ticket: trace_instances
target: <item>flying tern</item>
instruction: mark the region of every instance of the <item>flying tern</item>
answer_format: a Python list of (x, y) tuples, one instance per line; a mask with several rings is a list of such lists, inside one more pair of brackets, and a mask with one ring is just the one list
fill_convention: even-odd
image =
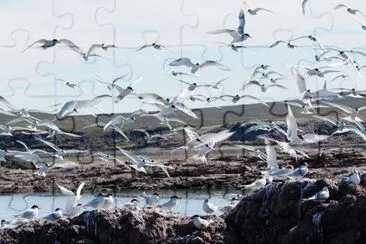
[(245, 4), (247, 7), (247, 12), (252, 15), (257, 15), (259, 11), (260, 12), (266, 12), (274, 14), (274, 12), (270, 10), (263, 8), (260, 7), (252, 9), (253, 8), (250, 8), (248, 4), (244, 1), (243, 4)]
[(239, 25), (237, 29), (238, 30), (230, 29), (223, 29), (211, 31), (207, 32), (210, 34), (216, 34), (227, 33), (231, 35), (233, 39), (231, 43), (231, 44), (244, 41), (251, 37), (249, 34), (244, 32), (245, 22), (245, 15), (243, 10), (241, 9), (238, 16), (239, 20)]
[(182, 57), (182, 58), (177, 59), (169, 63), (169, 66), (181, 66), (183, 65), (189, 68), (191, 68), (191, 72), (192, 74), (196, 73), (199, 69), (210, 67), (217, 67), (222, 70), (229, 71), (230, 71), (230, 68), (216, 61), (211, 60), (207, 60), (200, 64), (201, 63), (193, 63), (190, 59), (186, 57)]
[(67, 216), (72, 216), (76, 215), (79, 211), (79, 208), (78, 203), (81, 197), (81, 191), (85, 184), (85, 182), (82, 182), (78, 187), (75, 193), (72, 191), (60, 185), (57, 185), (61, 192), (61, 194), (67, 196), (67, 198), (64, 210), (63, 211), (64, 215)]

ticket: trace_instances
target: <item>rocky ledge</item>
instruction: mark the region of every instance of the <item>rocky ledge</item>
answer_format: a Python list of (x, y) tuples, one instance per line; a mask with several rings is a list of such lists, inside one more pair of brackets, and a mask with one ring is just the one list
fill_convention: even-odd
[[(54, 222), (35, 220), (13, 229), (0, 229), (1, 243), (257, 243), (344, 243), (362, 243), (366, 235), (366, 190), (362, 185), (365, 180), (361, 180), (361, 185), (347, 184), (335, 185), (333, 181), (323, 180), (298, 182), (299, 181), (273, 183), (243, 198), (237, 206), (225, 216), (202, 217), (212, 222), (209, 226), (201, 229), (196, 228), (190, 218), (179, 214), (163, 214), (150, 210), (140, 211), (123, 208), (85, 212), (79, 216), (69, 219), (60, 219)], [(329, 188), (329, 198), (323, 202), (307, 200), (325, 186)]]

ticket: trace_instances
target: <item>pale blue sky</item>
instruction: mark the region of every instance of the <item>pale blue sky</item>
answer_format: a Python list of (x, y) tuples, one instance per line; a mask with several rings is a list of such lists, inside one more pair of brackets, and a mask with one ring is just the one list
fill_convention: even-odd
[[(269, 49), (265, 47), (280, 39), (285, 39), (302, 35), (315, 34), (324, 44), (347, 49), (364, 46), (366, 33), (354, 19), (344, 10), (332, 11), (339, 2), (333, 0), (309, 1), (305, 17), (301, 11), (301, 1), (277, 0), (246, 1), (253, 7), (265, 7), (275, 12), (275, 14), (263, 12), (254, 17), (246, 13), (246, 24), (245, 29), (253, 38), (242, 44), (254, 47), (236, 53), (227, 48), (220, 48), (216, 41), (231, 42), (231, 36), (224, 34), (211, 36), (207, 31), (224, 28), (237, 28), (239, 10), (245, 7), (241, 1), (203, 0), (186, 0), (182, 1), (168, 0), (106, 1), (86, 0), (74, 1), (68, 0), (36, 1), (12, 1), (0, 17), (1, 30), (0, 47), (2, 53), (0, 78), (4, 85), (0, 90), (0, 94), (17, 106), (44, 109), (48, 110), (51, 104), (65, 102), (71, 99), (88, 99), (108, 92), (105, 86), (95, 81), (96, 73), (109, 82), (119, 75), (128, 73), (132, 81), (142, 74), (143, 79), (136, 87), (136, 92), (155, 92), (163, 96), (177, 95), (183, 87), (164, 73), (174, 70), (166, 65), (168, 61), (184, 56), (198, 62), (210, 59), (218, 60), (231, 68), (231, 72), (220, 71), (214, 68), (210, 68), (200, 71), (200, 77), (196, 82), (214, 82), (225, 77), (231, 76), (224, 84), (224, 94), (236, 94), (243, 83), (249, 79), (253, 65), (263, 63), (270, 64), (273, 69), (284, 74), (290, 79), (281, 83), (289, 88), (288, 92), (276, 88), (264, 94), (256, 87), (248, 88), (244, 93), (258, 96), (268, 100), (286, 99), (299, 96), (296, 85), (290, 74), (289, 64), (295, 64), (301, 59), (313, 61), (313, 54), (311, 41), (298, 41), (299, 45), (303, 44), (309, 46), (292, 50), (282, 46)], [(84, 62), (76, 53), (61, 47), (46, 50), (30, 49), (22, 53), (26, 46), (41, 38), (68, 38), (84, 49), (95, 43), (115, 44), (120, 48), (106, 52), (101, 50), (97, 53), (103, 55), (107, 58)], [(135, 97), (128, 97), (114, 106), (110, 100), (99, 105), (108, 112), (127, 112), (140, 108)], [(176, 53), (151, 49), (134, 52), (135, 48), (153, 41), (170, 46)], [(54, 81), (54, 77), (68, 79), (80, 85), (83, 91), (71, 89), (60, 82)], [(366, 12), (366, 4), (364, 0), (342, 1), (342, 3)], [(307, 83), (312, 90), (321, 89), (324, 79), (310, 78)], [(343, 68), (354, 79), (359, 79), (359, 88), (366, 89), (365, 82), (355, 75), (350, 67)], [(331, 84), (333, 88), (341, 86), (353, 88), (355, 81), (348, 80)], [(188, 107), (202, 107), (202, 103), (189, 103)], [(122, 81), (118, 84), (125, 86), (131, 81)], [(366, 62), (358, 55), (357, 59), (361, 64)], [(185, 68), (178, 68), (177, 71), (189, 71)], [(221, 91), (212, 94), (220, 95)]]

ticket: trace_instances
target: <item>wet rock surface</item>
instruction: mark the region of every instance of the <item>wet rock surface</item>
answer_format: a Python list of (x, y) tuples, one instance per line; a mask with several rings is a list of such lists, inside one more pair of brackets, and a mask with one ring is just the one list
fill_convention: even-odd
[[(349, 185), (344, 185), (336, 186), (332, 181), (326, 180), (319, 180), (313, 183), (289, 182), (269, 185), (244, 199), (230, 212), (226, 219), (226, 223), (236, 234), (241, 243), (279, 243), (283, 244), (292, 243), (364, 243), (366, 218), (366, 191), (361, 186)], [(313, 195), (325, 186), (329, 188), (330, 195), (329, 199), (324, 202), (319, 202), (312, 200), (303, 200)], [(300, 201), (302, 191), (302, 198)]]
[(122, 208), (117, 208), (110, 210), (94, 210), (89, 212), (85, 212), (79, 216), (71, 219), (60, 219), (55, 222), (45, 222), (35, 221), (29, 222), (15, 229), (6, 229), (0, 230), (1, 243), (81, 243), (188, 243), (236, 243), (235, 237), (227, 229), (224, 219), (217, 217), (210, 217), (211, 223), (207, 228), (197, 229), (190, 218), (179, 214), (171, 214), (166, 216), (151, 210), (139, 211)]
[[(134, 210), (122, 208), (89, 211), (71, 219), (60, 219), (54, 222), (36, 220), (22, 225), (13, 229), (0, 229), (1, 243), (278, 243), (282, 244), (293, 243), (347, 243), (354, 244), (363, 243), (366, 232), (366, 190), (363, 185), (337, 184), (330, 180), (306, 180), (273, 183), (243, 198), (233, 210), (224, 216), (200, 216), (212, 223), (202, 229), (197, 229), (189, 216), (184, 216), (178, 213), (168, 214), (159, 213), (152, 210)], [(312, 196), (326, 185), (331, 196), (323, 202), (305, 199)]]
[[(192, 187), (238, 188), (242, 185), (249, 183), (261, 177), (260, 171), (265, 171), (266, 163), (256, 158), (243, 155), (239, 156), (222, 156), (217, 154), (210, 157), (208, 165), (201, 162), (189, 162), (182, 160), (172, 160), (165, 164), (175, 168), (169, 170), (170, 178), (166, 176), (160, 168), (147, 168), (147, 174), (131, 170), (122, 165), (103, 162), (94, 163), (90, 165), (86, 164), (81, 167), (67, 169), (59, 168), (51, 168), (47, 173), (46, 177), (35, 176), (32, 169), (19, 169), (0, 168), (0, 193), (43, 192), (57, 192), (57, 183), (69, 189), (75, 189), (82, 181), (86, 182), (82, 192), (113, 191), (117, 192), (126, 189), (148, 190), (153, 189), (184, 189)], [(315, 148), (304, 149), (311, 158), (298, 161), (283, 154), (278, 154), (279, 166), (291, 165), (297, 168), (301, 162), (306, 162), (310, 165), (307, 177), (315, 179), (326, 178), (330, 179), (349, 172), (356, 167), (360, 170), (366, 170), (366, 163), (364, 150), (360, 148), (356, 149), (350, 148), (341, 149), (331, 148), (320, 152)]]

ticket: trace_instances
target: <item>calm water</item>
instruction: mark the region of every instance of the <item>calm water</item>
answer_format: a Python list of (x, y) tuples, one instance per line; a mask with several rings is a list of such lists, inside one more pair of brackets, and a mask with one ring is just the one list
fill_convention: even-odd
[[(20, 213), (34, 204), (38, 205), (40, 208), (40, 217), (45, 216), (51, 212), (57, 207), (64, 208), (67, 197), (59, 194), (52, 195), (50, 194), (36, 194), (22, 194), (0, 195), (0, 219), (11, 220), (13, 215)], [(180, 212), (186, 215), (191, 216), (195, 214), (206, 214), (202, 209), (202, 205), (205, 198), (210, 198), (210, 202), (211, 202), (218, 206), (226, 205), (230, 203), (230, 199), (238, 192), (225, 193), (224, 191), (213, 191), (209, 192), (206, 190), (183, 190), (181, 191), (159, 191), (160, 199), (160, 203), (163, 203), (169, 200), (171, 195), (176, 195), (183, 198), (179, 200), (177, 207), (172, 211), (176, 212)], [(130, 191), (128, 192), (121, 192), (116, 194), (115, 203), (117, 207), (129, 202), (134, 198), (142, 194), (142, 191)], [(79, 202), (85, 204), (95, 196), (91, 194), (82, 194), (81, 198)], [(143, 198), (140, 198), (139, 206), (143, 207), (145, 202)], [(153, 191), (146, 191), (146, 195), (151, 195)]]

